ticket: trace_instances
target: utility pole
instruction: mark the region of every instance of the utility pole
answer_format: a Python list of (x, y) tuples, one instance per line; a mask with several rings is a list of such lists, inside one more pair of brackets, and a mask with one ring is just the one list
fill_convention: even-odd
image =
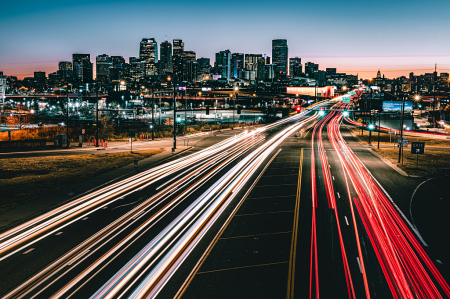
[(96, 147), (100, 146), (99, 145), (99, 117), (98, 112), (99, 114), (98, 103), (98, 81), (96, 78)]
[(155, 118), (154, 113), (154, 107), (155, 109), (154, 100), (154, 84), (152, 84), (152, 126), (151, 124), (152, 132), (152, 140), (154, 140), (154, 123), (155, 125), (154, 116)]
[(67, 88), (67, 125), (66, 123), (67, 138), (66, 145), (68, 149), (69, 147), (69, 91)]
[(176, 120), (176, 84), (175, 79), (174, 77), (173, 86), (173, 123), (173, 147), (172, 151), (174, 152), (176, 148), (176, 125), (177, 127)]
[(402, 98), (402, 106), (401, 115), (400, 132), (400, 138), (399, 151), (398, 163), (400, 163), (401, 160), (403, 165), (403, 128), (403, 121), (404, 109), (405, 99), (403, 95)]
[(185, 129), (184, 127), (185, 131), (185, 135), (187, 135), (187, 102), (186, 87), (184, 90), (185, 107)]
[(377, 147), (379, 150), (380, 138), (380, 123), (381, 113), (379, 113), (378, 116), (378, 143)]

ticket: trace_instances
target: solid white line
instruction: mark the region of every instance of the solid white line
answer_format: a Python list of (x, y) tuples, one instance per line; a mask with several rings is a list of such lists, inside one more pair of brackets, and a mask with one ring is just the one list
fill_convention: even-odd
[(339, 192), (337, 192), (338, 198), (340, 198), (340, 196)]
[(344, 216), (346, 221), (346, 224), (349, 225), (348, 221), (346, 216)]
[(427, 243), (424, 240), (418, 231), (411, 223), (408, 219), (403, 213), (390, 196), (380, 183), (379, 183), (373, 175), (361, 161), (355, 154), (356, 157), (365, 168), (378, 185), (382, 190), (391, 203), (396, 209), (401, 216), (402, 216), (405, 221), (416, 235), (422, 243), (424, 246), (428, 247)]
[(358, 264), (361, 274), (362, 272), (362, 270), (360, 262), (359, 257), (355, 258), (357, 259)]
[(30, 249), (24, 252), (23, 254), (27, 254), (34, 250), (34, 248), (30, 248)]

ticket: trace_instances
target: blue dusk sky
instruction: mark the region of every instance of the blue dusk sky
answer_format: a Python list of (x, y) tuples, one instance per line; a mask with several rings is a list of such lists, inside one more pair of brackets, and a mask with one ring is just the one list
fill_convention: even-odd
[(340, 1), (234, 1), (109, 1), (95, 0), (67, 1), (45, 0), (39, 1), (18, 0), (2, 2), (0, 45), (0, 70), (6, 75), (15, 75), (21, 78), (33, 75), (34, 71), (55, 72), (59, 61), (72, 60), (72, 53), (90, 53), (92, 63), (98, 54), (123, 55), (128, 63), (129, 56), (138, 56), (140, 39), (153, 36), (159, 44), (166, 39), (182, 38), (185, 44), (185, 50), (194, 50), (198, 57), (210, 57), (213, 64), (215, 52), (228, 49), (233, 52), (271, 55), (271, 39), (281, 38), (288, 39), (289, 57), (301, 57), (303, 64), (310, 61), (319, 64), (320, 69), (336, 67), (338, 72), (357, 73), (363, 78), (374, 77), (378, 69), (388, 77), (407, 75), (411, 70), (417, 74), (434, 71), (434, 63), (438, 64), (438, 72), (450, 72), (450, 51), (449, 26), (450, 0), (436, 0), (420, 1), (416, 0)]

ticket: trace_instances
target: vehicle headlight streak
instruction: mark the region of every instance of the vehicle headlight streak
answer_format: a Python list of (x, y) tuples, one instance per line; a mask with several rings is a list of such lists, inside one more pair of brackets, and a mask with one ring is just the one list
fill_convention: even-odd
[[(51, 277), (61, 271), (63, 265), (79, 258), (77, 256), (97, 245), (99, 246), (85, 255), (77, 264), (91, 255), (105, 244), (109, 242), (117, 235), (144, 216), (152, 211), (156, 204), (169, 197), (173, 192), (170, 192), (178, 185), (186, 185), (198, 176), (206, 171), (210, 171), (206, 174), (187, 190), (176, 197), (153, 215), (124, 239), (113, 247), (107, 254), (86, 269), (74, 280), (59, 292), (55, 296), (68, 290), (107, 259), (112, 261), (112, 255), (125, 246), (125, 248), (134, 242), (134, 238), (136, 239), (144, 233), (160, 219), (174, 208), (178, 203), (196, 190), (212, 176), (218, 171), (226, 166), (238, 158), (251, 149), (251, 147), (263, 141), (262, 136), (253, 136), (252, 138), (244, 140), (232, 149), (221, 153), (214, 160), (221, 163), (212, 170), (209, 169), (216, 164), (210, 162), (204, 166), (200, 166), (194, 165), (197, 169), (184, 177), (182, 180), (165, 188), (147, 200), (140, 204), (121, 218), (115, 221), (86, 241), (33, 277), (7, 295), (8, 297), (18, 293), (21, 297), (41, 285)], [(54, 282), (55, 280), (40, 288), (39, 292), (41, 292)], [(24, 292), (19, 292), (27, 286), (31, 286)], [(140, 213), (145, 209), (144, 213)]]
[[(0, 235), (0, 252), (5, 252), (33, 238), (37, 237), (18, 249), (9, 252), (0, 259), (4, 259), (40, 240), (52, 234), (56, 231), (117, 200), (127, 195), (140, 190), (152, 183), (156, 182), (183, 169), (191, 167), (192, 172), (184, 171), (190, 179), (185, 179), (185, 185), (201, 174), (200, 170), (205, 164), (204, 172), (230, 155), (234, 155), (214, 171), (226, 166), (249, 149), (253, 145), (261, 142), (263, 137), (262, 133), (283, 124), (302, 119), (307, 113), (301, 113), (295, 116), (249, 132), (245, 131), (206, 149), (185, 157), (158, 166), (99, 190), (89, 195), (73, 201)], [(21, 297), (47, 280), (62, 269), (56, 269), (66, 263), (77, 260), (76, 265), (94, 252), (97, 248), (86, 254), (86, 248), (91, 248), (95, 245), (108, 242), (107, 237), (111, 239), (133, 223), (130, 219), (137, 220), (149, 213), (162, 198), (161, 194), (173, 189), (173, 184), (163, 190), (106, 227), (59, 259), (28, 281), (8, 294), (12, 295), (18, 293), (28, 285), (26, 292), (22, 293)], [(185, 192), (183, 196), (179, 195), (164, 211), (159, 211), (160, 218), (173, 208), (183, 197), (195, 191), (193, 186)], [(207, 174), (200, 180), (199, 184), (204, 182), (213, 174)], [(152, 222), (159, 219), (156, 214)], [(235, 149), (228, 149), (234, 145)], [(127, 227), (123, 225), (128, 221)], [(249, 142), (249, 137), (254, 140)], [(133, 236), (137, 235), (136, 231)]]
[[(157, 252), (178, 234), (178, 240), (176, 244), (170, 247), (166, 247), (164, 256), (139, 285), (132, 294), (130, 298), (152, 297), (158, 293), (168, 280), (225, 208), (267, 157), (282, 141), (302, 126), (304, 122), (300, 122), (285, 129), (247, 156), (229, 171), (194, 202), (143, 249), (99, 290), (91, 298), (111, 298), (122, 292), (124, 287), (131, 283), (135, 275), (146, 268), (147, 264)], [(180, 232), (185, 232), (181, 236)]]

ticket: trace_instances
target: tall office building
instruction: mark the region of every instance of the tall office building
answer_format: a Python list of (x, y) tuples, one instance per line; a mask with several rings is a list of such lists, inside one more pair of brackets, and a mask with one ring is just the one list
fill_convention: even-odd
[(164, 42), (160, 44), (160, 60), (159, 62), (161, 66), (161, 70), (165, 73), (172, 73), (173, 71), (172, 50), (172, 44), (167, 41), (164, 41)]
[(140, 43), (140, 47), (139, 58), (145, 60), (146, 62), (146, 76), (153, 76), (157, 75), (157, 71), (156, 64), (158, 60), (157, 41), (153, 38), (143, 38), (141, 42)]
[(256, 71), (257, 68), (258, 58), (262, 58), (264, 56), (261, 54), (245, 54), (245, 69), (248, 71)]
[(243, 53), (234, 53), (232, 54), (231, 63), (231, 77), (238, 78), (242, 72), (242, 71), (244, 68), (244, 62), (245, 62)]
[(305, 62), (305, 70), (304, 72), (306, 77), (311, 78), (315, 78), (316, 80), (319, 65), (311, 62), (307, 62), (306, 64)]
[(146, 63), (145, 60), (141, 59), (137, 57), (129, 57), (130, 73), (130, 77), (133, 82), (140, 82), (144, 80), (145, 76), (145, 67)]
[(66, 82), (72, 78), (72, 62), (66, 61), (60, 61), (58, 65), (58, 75), (63, 82)]
[(189, 81), (189, 78), (193, 78), (192, 71), (194, 70), (196, 71), (198, 67), (197, 66), (188, 68), (188, 62), (192, 61), (196, 61), (196, 52), (192, 51), (183, 51), (181, 58), (182, 64), (182, 74), (177, 78), (182, 78), (183, 81)]
[(301, 58), (296, 57), (294, 58), (290, 58), (289, 61), (289, 73), (292, 77), (301, 76), (302, 74), (302, 69)]
[(182, 40), (180, 39), (174, 39), (173, 42), (173, 49), (172, 64), (174, 76), (181, 79), (183, 72), (183, 61), (182, 57), (184, 50), (184, 44)]
[(73, 55), (73, 64), (72, 62), (73, 70), (73, 77), (76, 82), (81, 83), (91, 83), (93, 80), (93, 69), (92, 64), (90, 60), (90, 54), (80, 54), (76, 53), (74, 54)]
[(279, 76), (287, 75), (289, 70), (288, 67), (288, 49), (287, 40), (285, 39), (274, 39), (276, 40), (272, 40), (272, 63), (276, 65), (275, 68), (275, 74)]
[(182, 54), (184, 51), (184, 44), (182, 40), (180, 39), (174, 39), (173, 42), (173, 56), (182, 56)]
[(221, 75), (222, 78), (229, 79), (231, 78), (231, 52), (228, 50), (224, 50), (226, 51), (221, 51), (215, 55), (215, 62), (214, 66), (216, 74)]
[(5, 99), (7, 84), (7, 80), (6, 76), (3, 76), (3, 72), (1, 72), (0, 79), (0, 103), (4, 103)]
[(101, 54), (103, 55), (98, 55), (96, 58), (96, 80), (100, 83), (109, 83), (110, 81), (110, 70), (113, 64), (111, 58), (106, 54)]

